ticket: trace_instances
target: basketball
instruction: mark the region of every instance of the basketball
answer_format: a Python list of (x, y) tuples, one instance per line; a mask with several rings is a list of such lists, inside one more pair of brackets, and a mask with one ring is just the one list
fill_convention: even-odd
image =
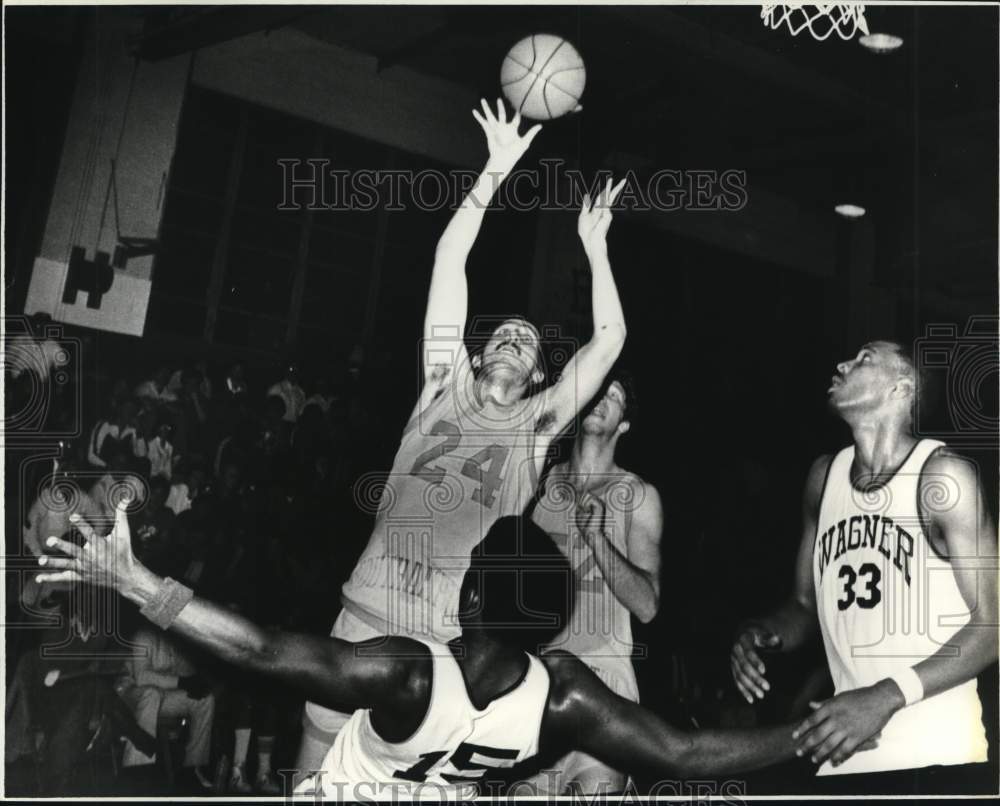
[(535, 34), (518, 41), (506, 55), (501, 68), (501, 82), (503, 93), (515, 109), (525, 117), (538, 120), (551, 120), (577, 109), (585, 86), (586, 70), (581, 56), (571, 43), (559, 36), (548, 34)]

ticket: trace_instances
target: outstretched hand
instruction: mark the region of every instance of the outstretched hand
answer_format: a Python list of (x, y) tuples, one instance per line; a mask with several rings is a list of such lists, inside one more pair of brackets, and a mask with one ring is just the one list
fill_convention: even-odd
[(108, 535), (102, 537), (96, 533), (92, 526), (77, 513), (70, 515), (70, 521), (84, 537), (86, 543), (81, 547), (74, 543), (54, 536), (48, 538), (45, 544), (60, 551), (67, 557), (44, 555), (38, 558), (38, 564), (48, 570), (35, 576), (38, 582), (82, 582), (105, 587), (119, 588), (128, 581), (138, 564), (132, 551), (130, 533), (127, 517), (127, 509), (131, 501), (126, 499), (119, 502), (116, 508), (114, 527)]
[(584, 195), (583, 202), (578, 219), (578, 233), (585, 248), (604, 242), (612, 219), (611, 207), (623, 189), (627, 179), (623, 179), (615, 185), (611, 184), (613, 180), (609, 178), (605, 187), (598, 196), (596, 200), (591, 200), (589, 193)]
[(513, 117), (509, 122), (502, 99), (497, 99), (497, 111), (495, 115), (485, 99), (481, 99), (482, 115), (475, 108), (472, 113), (486, 135), (490, 161), (507, 170), (511, 169), (524, 154), (541, 128), (540, 124), (534, 125), (522, 135), (518, 133), (521, 117), (519, 112), (515, 112)]

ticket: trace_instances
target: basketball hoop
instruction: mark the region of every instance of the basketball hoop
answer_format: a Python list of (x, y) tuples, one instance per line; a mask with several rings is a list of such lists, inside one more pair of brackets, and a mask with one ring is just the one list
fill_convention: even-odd
[(807, 5), (795, 4), (762, 4), (761, 20), (774, 31), (786, 24), (793, 37), (807, 29), (816, 40), (823, 41), (835, 33), (845, 40), (851, 40), (859, 29), (864, 35), (869, 33), (864, 14), (865, 6), (860, 4), (827, 4)]

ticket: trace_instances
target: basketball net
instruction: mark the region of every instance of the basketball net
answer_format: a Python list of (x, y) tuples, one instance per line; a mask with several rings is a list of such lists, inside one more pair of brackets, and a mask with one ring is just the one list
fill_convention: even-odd
[(816, 40), (823, 41), (836, 32), (843, 40), (850, 40), (859, 29), (865, 36), (869, 33), (864, 14), (865, 6), (860, 4), (827, 4), (807, 5), (792, 3), (788, 4), (762, 4), (761, 20), (774, 31), (786, 24), (793, 37), (807, 29)]

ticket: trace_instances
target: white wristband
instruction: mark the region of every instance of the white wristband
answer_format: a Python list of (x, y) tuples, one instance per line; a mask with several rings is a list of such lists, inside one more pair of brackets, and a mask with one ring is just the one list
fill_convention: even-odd
[(913, 668), (907, 668), (891, 675), (889, 679), (893, 680), (897, 685), (903, 694), (906, 706), (909, 706), (922, 700), (924, 696), (924, 690), (923, 685), (918, 675)]

